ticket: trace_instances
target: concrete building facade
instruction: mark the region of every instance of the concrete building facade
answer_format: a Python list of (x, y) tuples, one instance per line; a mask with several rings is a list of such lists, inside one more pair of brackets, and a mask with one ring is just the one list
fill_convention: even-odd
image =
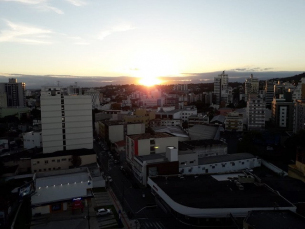
[(42, 131), (43, 153), (52, 153), (56, 151), (78, 149), (82, 148), (89, 149), (93, 148), (92, 112), (91, 97), (87, 95), (65, 95), (60, 87), (43, 87), (41, 93), (41, 113)]

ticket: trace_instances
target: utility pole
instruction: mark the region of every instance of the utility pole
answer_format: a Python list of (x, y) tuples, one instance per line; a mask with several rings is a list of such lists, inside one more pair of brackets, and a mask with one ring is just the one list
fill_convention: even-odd
[(87, 213), (88, 227), (88, 229), (90, 229), (90, 221), (89, 208), (89, 202), (87, 198), (87, 210), (88, 208)]

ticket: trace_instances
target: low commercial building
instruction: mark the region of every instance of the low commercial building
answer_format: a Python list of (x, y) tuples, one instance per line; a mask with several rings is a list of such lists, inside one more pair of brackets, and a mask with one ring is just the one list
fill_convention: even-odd
[(140, 122), (134, 123), (128, 123), (121, 121), (102, 121), (104, 122), (99, 122), (99, 135), (107, 141), (111, 143), (113, 143), (124, 140), (126, 135), (139, 134), (144, 134), (145, 132), (145, 124)]
[(146, 134), (128, 135), (126, 137), (126, 161), (132, 165), (135, 157), (137, 156), (141, 156), (153, 154), (165, 153), (168, 146), (172, 146), (176, 148), (178, 148), (178, 137), (172, 135), (167, 133), (157, 133), (153, 134), (149, 133), (144, 133)]
[(47, 171), (58, 170), (63, 170), (71, 168), (76, 167), (82, 166), (94, 163), (96, 163), (96, 154), (93, 150), (83, 149), (78, 149), (80, 150), (60, 151), (48, 154), (37, 154), (31, 157), (31, 169), (32, 173), (47, 172)]
[(32, 215), (39, 214), (43, 214), (54, 213), (76, 209), (77, 206), (81, 208), (83, 204), (87, 205), (88, 201), (90, 201), (93, 196), (92, 190), (93, 184), (91, 176), (87, 168), (78, 168), (74, 169), (59, 171), (55, 171), (37, 174), (34, 182), (35, 190), (31, 198)]
[(164, 176), (148, 177), (148, 183), (152, 192), (156, 197), (158, 204), (181, 220), (191, 225), (204, 226), (220, 226), (227, 225), (229, 216), (238, 217), (244, 217), (252, 210), (274, 210), (275, 206), (279, 210), (287, 210), (296, 211), (296, 207), (280, 195), (279, 193), (262, 183), (257, 182), (252, 176), (249, 177), (242, 173), (238, 174), (203, 175), (182, 175)]
[(201, 139), (197, 140), (193, 140), (189, 141), (179, 142), (179, 153), (185, 151), (189, 151), (197, 153), (198, 157), (199, 158), (211, 156), (226, 155), (227, 153), (227, 144), (222, 141), (211, 139)]
[(200, 114), (194, 115), (190, 115), (188, 118), (188, 126), (189, 128), (195, 125), (198, 125), (209, 124), (209, 116), (205, 115), (201, 113)]
[(142, 156), (136, 156), (134, 159), (133, 168), (132, 166), (133, 173), (136, 179), (142, 184), (146, 186), (147, 184), (147, 178), (150, 176), (167, 175), (178, 174), (179, 169), (178, 156), (178, 151), (179, 150), (174, 147), (167, 147), (166, 152), (166, 153), (155, 154)]
[(42, 146), (42, 138), (40, 130), (39, 132), (32, 131), (23, 134), (23, 140), (24, 148), (27, 149), (31, 149), (37, 147), (37, 148), (41, 148)]
[(235, 172), (247, 169), (252, 169), (256, 167), (261, 167), (261, 160), (252, 155), (248, 153), (232, 154), (217, 156), (204, 157), (200, 158), (196, 157), (196, 153), (183, 153), (179, 152), (179, 169), (181, 174), (211, 174), (222, 173)]

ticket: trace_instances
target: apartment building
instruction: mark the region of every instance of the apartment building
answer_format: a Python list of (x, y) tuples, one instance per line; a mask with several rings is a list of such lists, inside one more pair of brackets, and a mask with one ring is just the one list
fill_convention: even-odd
[(247, 106), (248, 126), (248, 130), (260, 130), (265, 128), (265, 101), (257, 96), (256, 94), (250, 94), (247, 102)]
[(87, 95), (65, 95), (61, 87), (42, 87), (41, 92), (41, 117), (42, 131), (43, 153), (52, 153), (57, 151), (61, 151), (84, 148), (87, 149), (92, 149), (93, 147), (92, 113), (92, 109), (91, 96)]
[[(26, 106), (25, 97), (25, 83), (17, 83), (17, 79), (13, 78), (10, 78), (8, 83), (0, 83), (0, 90), (1, 106), (4, 107), (24, 107)], [(6, 99), (6, 103), (5, 101)]]
[(225, 130), (228, 131), (235, 131), (242, 132), (243, 130), (243, 114), (241, 114), (237, 112), (232, 112), (227, 115), (224, 123), (225, 125)]
[(305, 100), (296, 100), (296, 102), (294, 104), (294, 117), (293, 132), (296, 133), (301, 130), (305, 130)]
[(259, 81), (258, 79), (253, 77), (253, 74), (251, 74), (250, 78), (246, 79), (245, 84), (245, 91), (246, 101), (248, 98), (249, 94), (258, 94), (259, 92)]
[(288, 97), (290, 98), (285, 98), (283, 95), (280, 99), (275, 98), (273, 99), (271, 112), (271, 119), (274, 124), (278, 127), (282, 129), (288, 130), (292, 130), (293, 128), (294, 108), (294, 104), (292, 101), (291, 97), (291, 93), (290, 92)]

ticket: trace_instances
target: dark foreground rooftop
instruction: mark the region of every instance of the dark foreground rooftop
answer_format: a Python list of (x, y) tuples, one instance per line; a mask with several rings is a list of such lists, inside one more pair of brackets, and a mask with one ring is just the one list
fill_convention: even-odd
[(195, 208), (246, 208), (287, 207), (293, 207), (293, 205), (275, 192), (273, 191), (263, 184), (249, 183), (241, 184), (244, 186), (244, 190), (239, 190), (235, 183), (227, 179), (220, 181), (217, 178), (234, 176), (234, 174), (224, 174), (222, 175), (200, 175), (196, 176), (192, 175), (180, 177), (178, 176), (168, 176), (166, 179), (164, 176), (150, 177), (150, 179), (154, 182), (174, 201), (182, 205)]
[(244, 222), (249, 225), (253, 228), (262, 229), (268, 229), (272, 228), (283, 229), (291, 228), (296, 229), (304, 229), (305, 227), (305, 218), (295, 213), (288, 210), (279, 211), (277, 210), (274, 210), (270, 211), (251, 211), (247, 217), (245, 218)]

